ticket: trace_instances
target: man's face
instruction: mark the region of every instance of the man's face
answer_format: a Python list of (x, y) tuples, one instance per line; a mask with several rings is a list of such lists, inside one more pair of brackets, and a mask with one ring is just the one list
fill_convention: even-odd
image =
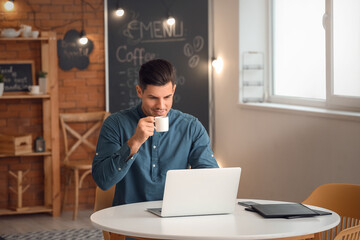
[(162, 86), (148, 85), (144, 91), (141, 90), (140, 86), (136, 86), (137, 94), (142, 100), (142, 109), (146, 116), (166, 116), (170, 110), (172, 106), (173, 101), (173, 97), (175, 90), (176, 86), (170, 82)]

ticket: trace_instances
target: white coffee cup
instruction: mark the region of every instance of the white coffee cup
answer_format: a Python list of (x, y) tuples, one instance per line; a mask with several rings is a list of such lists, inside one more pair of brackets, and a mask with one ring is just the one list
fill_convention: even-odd
[(40, 86), (38, 85), (31, 85), (33, 86), (29, 86), (30, 93), (33, 94), (40, 94)]
[(39, 35), (39, 31), (32, 31), (31, 34), (33, 38), (37, 38)]
[(168, 117), (158, 116), (159, 117), (155, 117), (155, 130), (158, 132), (165, 132), (169, 130), (169, 121)]
[(22, 32), (22, 36), (25, 37), (31, 37), (32, 33), (32, 27), (28, 25), (23, 25), (25, 24), (21, 25)]

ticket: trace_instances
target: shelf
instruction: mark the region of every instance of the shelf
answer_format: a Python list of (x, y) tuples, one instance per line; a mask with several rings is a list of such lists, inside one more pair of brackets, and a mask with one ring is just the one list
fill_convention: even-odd
[(48, 94), (41, 94), (35, 95), (28, 93), (24, 93), (18, 94), (20, 93), (15, 94), (9, 93), (4, 93), (4, 95), (0, 96), (0, 100), (3, 99), (35, 99), (50, 98), (50, 95)]
[(247, 87), (248, 86), (263, 86), (263, 82), (259, 81), (252, 81), (254, 82), (248, 81), (244, 81), (243, 84), (243, 86)]
[(17, 155), (13, 154), (1, 154), (0, 152), (0, 158), (11, 157), (25, 157), (42, 156), (51, 156), (51, 152), (47, 151), (48, 152), (35, 152), (20, 154)]
[(0, 215), (10, 215), (23, 214), (40, 213), (50, 213), (52, 212), (52, 208), (43, 206), (35, 206), (33, 207), (24, 207), (23, 209), (16, 211), (17, 210), (5, 209), (0, 209)]
[(12, 38), (0, 37), (0, 41), (47, 41), (50, 39), (47, 37), (40, 37), (36, 38), (28, 37), (29, 38), (21, 37), (16, 37)]
[(255, 65), (245, 65), (243, 66), (243, 70), (263, 70), (263, 66), (262, 65), (258, 65), (254, 64)]

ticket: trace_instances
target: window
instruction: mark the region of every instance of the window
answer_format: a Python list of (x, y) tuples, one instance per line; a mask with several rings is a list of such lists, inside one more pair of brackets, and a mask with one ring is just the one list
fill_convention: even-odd
[(268, 88), (268, 102), (287, 103), (311, 106), (318, 106), (333, 109), (341, 109), (360, 110), (360, 14), (360, 0), (273, 0), (269, 6), (271, 19), (270, 30), (270, 74)]
[[(326, 99), (325, 63), (325, 37), (324, 30), (320, 21), (324, 12), (325, 5), (324, 0), (275, 0), (273, 6), (273, 59), (272, 63), (273, 71), (273, 94), (275, 95), (319, 99)], [(303, 16), (306, 12), (306, 17)]]

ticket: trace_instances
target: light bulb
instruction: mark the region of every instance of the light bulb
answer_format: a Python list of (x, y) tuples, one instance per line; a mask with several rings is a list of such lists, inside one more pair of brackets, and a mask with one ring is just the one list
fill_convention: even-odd
[(82, 30), (80, 34), (80, 37), (79, 42), (83, 45), (84, 45), (88, 43), (88, 38), (87, 38), (84, 30)]
[(212, 65), (217, 73), (220, 73), (222, 71), (223, 67), (223, 61), (221, 57), (220, 57), (216, 59), (215, 58), (212, 62)]
[(124, 9), (120, 8), (118, 8), (115, 13), (116, 15), (120, 17), (124, 15), (125, 12)]
[(9, 0), (5, 2), (4, 7), (7, 11), (10, 11), (14, 9), (14, 1), (13, 0)]
[(80, 38), (79, 41), (80, 43), (84, 45), (88, 43), (88, 38), (85, 36), (84, 36)]
[(167, 20), (167, 24), (170, 25), (174, 25), (175, 23), (175, 18), (170, 16)]

